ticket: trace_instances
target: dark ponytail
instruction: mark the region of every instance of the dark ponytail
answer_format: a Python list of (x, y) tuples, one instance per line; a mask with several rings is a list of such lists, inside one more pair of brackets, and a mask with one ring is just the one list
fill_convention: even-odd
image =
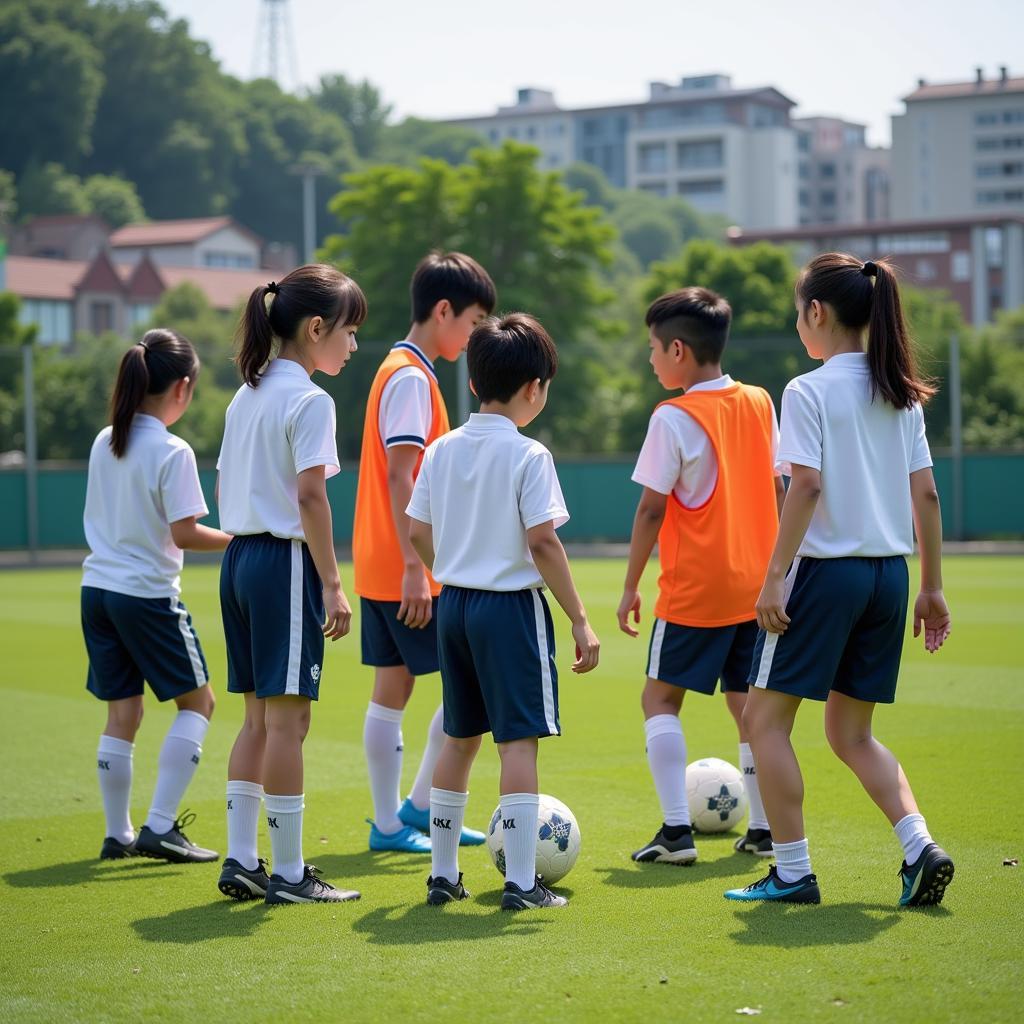
[[(325, 264), (310, 264), (295, 269), (280, 281), (257, 287), (249, 298), (237, 331), (238, 350), (236, 359), (243, 381), (253, 388), (257, 387), (271, 357), (275, 337), (282, 343), (295, 340), (304, 319), (315, 316), (322, 317), (329, 330), (339, 323), (359, 326), (365, 321), (368, 309), (365, 297), (356, 282), (333, 267)], [(267, 295), (273, 296), (268, 308)]]
[(115, 457), (122, 458), (126, 451), (132, 421), (144, 399), (149, 395), (162, 394), (175, 383), (187, 377), (194, 384), (199, 371), (199, 360), (191, 342), (172, 330), (160, 328), (148, 331), (141, 340), (126, 351), (121, 361), (110, 405), (110, 416), (112, 427), (110, 445)]
[(889, 262), (884, 260), (862, 262), (851, 254), (827, 253), (817, 257), (806, 266), (797, 283), (796, 292), (805, 310), (814, 299), (831, 306), (840, 324), (853, 330), (868, 329), (867, 352), (872, 382), (872, 398), (879, 394), (896, 409), (907, 409), (918, 403), (926, 403), (936, 391), (935, 387), (917, 372), (912, 342), (904, 319), (896, 276)]

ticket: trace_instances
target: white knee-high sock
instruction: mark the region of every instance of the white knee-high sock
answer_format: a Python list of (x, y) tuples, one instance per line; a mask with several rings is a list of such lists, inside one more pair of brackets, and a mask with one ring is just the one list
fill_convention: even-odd
[(228, 847), (227, 858), (233, 858), (248, 870), (255, 870), (258, 865), (258, 842), (257, 837), (260, 808), (264, 793), (262, 785), (248, 781), (234, 780), (228, 782), (226, 786)]
[(427, 742), (410, 795), (410, 800), (415, 807), (422, 810), (429, 807), (432, 775), (444, 744), (443, 719), (443, 705), (439, 705), (428, 728)]
[(506, 864), (505, 877), (507, 882), (513, 882), (525, 891), (533, 890), (536, 879), (536, 853), (538, 834), (539, 796), (535, 793), (514, 793), (501, 795), (502, 833)]
[(145, 824), (156, 833), (161, 834), (171, 829), (177, 817), (179, 805), (200, 761), (203, 741), (209, 726), (209, 720), (199, 713), (187, 710), (180, 710), (171, 725), (161, 749), (158, 765), (158, 774), (151, 807)]
[(273, 873), (292, 883), (300, 882), (304, 873), (304, 862), (302, 852), (302, 826), (304, 803), (304, 794), (288, 795), (264, 794), (264, 803), (271, 844)]
[(386, 834), (393, 834), (401, 830), (402, 824), (398, 817), (400, 803), (399, 788), (403, 760), (402, 721), (403, 713), (402, 709), (391, 709), (370, 701), (366, 713), (363, 738), (374, 808), (374, 818), (377, 829)]
[(429, 795), (432, 874), (434, 878), (444, 878), (454, 884), (459, 878), (458, 857), (459, 843), (466, 804), (468, 800), (468, 792), (458, 792), (432, 788)]
[(102, 734), (99, 740), (97, 755), (97, 770), (106, 819), (106, 834), (125, 844), (133, 840), (135, 834), (130, 818), (130, 804), (133, 764), (133, 742)]
[(811, 873), (811, 862), (809, 857), (808, 842), (806, 838), (800, 840), (783, 844), (773, 843), (773, 848), (778, 876), (784, 882), (790, 883), (795, 882)]
[(686, 745), (681, 722), (676, 715), (666, 714), (651, 717), (645, 721), (646, 748), (648, 761), (662, 809), (664, 823), (671, 826), (690, 825), (690, 812), (686, 792), (685, 772), (686, 768)]
[(748, 829), (758, 829), (765, 830), (770, 828), (765, 813), (763, 803), (761, 798), (754, 759), (749, 743), (741, 742), (739, 746), (739, 755), (740, 767), (749, 804), (749, 812)]
[(925, 847), (934, 842), (928, 830), (924, 817), (918, 813), (907, 815), (898, 821), (894, 827), (894, 831), (903, 848), (905, 862), (909, 865), (913, 865), (919, 858)]

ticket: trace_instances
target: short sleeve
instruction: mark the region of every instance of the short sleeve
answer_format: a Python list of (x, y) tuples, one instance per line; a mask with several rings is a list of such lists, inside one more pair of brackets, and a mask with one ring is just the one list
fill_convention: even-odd
[(778, 418), (774, 402), (769, 394), (768, 399), (771, 412), (771, 455), (775, 476), (781, 476), (782, 474), (778, 464), (778, 455), (780, 443), (780, 434)]
[(168, 524), (192, 517), (202, 517), (208, 515), (208, 510), (200, 483), (195, 456), (191, 448), (187, 444), (175, 448), (163, 464), (160, 476), (161, 498)]
[(776, 468), (786, 475), (792, 475), (792, 465), (802, 465), (820, 471), (822, 464), (822, 425), (819, 411), (812, 399), (792, 381), (786, 388), (783, 397), (779, 449), (776, 459)]
[(430, 505), (431, 448), (428, 448), (421, 464), (406, 513), (410, 517), (426, 524), (432, 524)]
[(304, 400), (294, 415), (291, 425), (289, 436), (296, 474), (317, 466), (325, 466), (327, 478), (337, 474), (340, 470), (336, 438), (336, 416), (334, 402), (328, 394), (319, 390)]
[(920, 404), (915, 404), (911, 410), (913, 418), (913, 436), (909, 470), (912, 473), (925, 468), (931, 467), (933, 463), (926, 435), (925, 421), (923, 409)]
[(432, 406), (430, 386), (424, 373), (413, 366), (405, 370), (399, 370), (386, 384), (382, 395), (378, 427), (385, 448), (401, 445), (412, 445), (424, 449), (432, 421)]
[(668, 418), (670, 414), (668, 407), (656, 409), (650, 420), (646, 436), (631, 478), (634, 482), (664, 495), (671, 494), (680, 477), (683, 461), (678, 436)]
[(546, 522), (553, 521), (556, 529), (568, 521), (569, 517), (551, 454), (542, 448), (529, 456), (524, 468), (519, 498), (520, 519), (527, 530)]

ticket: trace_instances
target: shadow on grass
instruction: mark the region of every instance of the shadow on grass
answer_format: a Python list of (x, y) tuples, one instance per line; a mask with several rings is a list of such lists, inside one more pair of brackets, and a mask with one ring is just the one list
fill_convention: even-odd
[(405, 875), (422, 874), (425, 880), (430, 873), (431, 861), (429, 854), (407, 854), (395, 852), (372, 852), (367, 850), (356, 853), (320, 853), (310, 849), (307, 855), (309, 862), (317, 865), (321, 870), (325, 879), (332, 881), (355, 877), (365, 877), (384, 874), (391, 875)]
[(132, 922), (132, 927), (143, 941), (152, 942), (189, 945), (208, 940), (224, 938), (241, 938), (253, 935), (268, 913), (268, 909), (262, 900), (242, 902), (221, 898), (204, 905), (183, 908), (164, 915), (138, 919)]
[(459, 912), (463, 909), (453, 903), (439, 908), (425, 905), (381, 907), (370, 911), (351, 925), (354, 932), (367, 936), (370, 944), (383, 946), (416, 945), (440, 941), (447, 942), (485, 940), (503, 936), (528, 936), (541, 932), (550, 919), (545, 912), (529, 912), (513, 913), (500, 911), (500, 892), (496, 895), (488, 893), (473, 902), (495, 907), (494, 912), (486, 915), (469, 912)]
[(604, 876), (602, 882), (616, 887), (641, 889), (677, 887), (695, 883), (711, 878), (727, 878), (736, 880), (736, 884), (746, 884), (750, 875), (756, 876), (754, 869), (764, 868), (759, 860), (756, 864), (751, 857), (742, 858), (737, 857), (723, 857), (716, 860), (698, 860), (690, 865), (677, 865), (665, 863), (631, 863), (628, 865), (598, 868), (593, 869)]
[(36, 868), (6, 873), (3, 878), (11, 887), (26, 888), (40, 888), (82, 886), (94, 882), (151, 881), (158, 878), (175, 877), (180, 873), (176, 870), (169, 870), (171, 866), (166, 862), (141, 857), (112, 861), (103, 861), (92, 859), (48, 865)]
[(816, 906), (758, 903), (736, 910), (735, 918), (744, 930), (730, 933), (730, 937), (740, 944), (754, 946), (805, 947), (861, 944), (870, 942), (895, 925), (908, 913), (926, 913), (938, 917), (952, 916), (946, 908), (940, 907), (899, 910), (891, 904), (847, 903), (826, 904)]

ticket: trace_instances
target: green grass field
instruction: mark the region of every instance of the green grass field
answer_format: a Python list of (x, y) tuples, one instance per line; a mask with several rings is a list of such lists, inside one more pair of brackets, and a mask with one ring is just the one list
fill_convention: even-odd
[[(623, 569), (618, 562), (579, 562), (576, 576), (604, 645), (599, 671), (574, 678), (562, 654), (562, 738), (542, 743), (541, 786), (573, 807), (584, 835), (580, 860), (562, 890), (572, 898), (568, 909), (516, 916), (497, 910), (501, 881), (482, 847), (463, 852), (462, 865), (474, 900), (440, 910), (423, 905), (428, 859), (367, 853), (365, 818), (371, 809), (360, 740), (371, 673), (358, 664), (358, 641), (349, 637), (330, 648), (306, 753), (306, 856), (331, 879), (363, 890), (360, 903), (279, 909), (229, 902), (216, 891), (216, 865), (172, 866), (152, 861), (98, 862), (104, 824), (93, 764), (104, 711), (84, 690), (85, 660), (78, 624), (78, 572), (50, 570), (0, 573), (0, 667), (4, 744), (0, 793), (0, 1021), (232, 1021), (605, 1020), (726, 1021), (750, 1006), (766, 1021), (1008, 1021), (1020, 1018), (1024, 869), (1003, 866), (1003, 859), (1023, 854), (1024, 646), (1024, 559), (949, 559), (945, 579), (955, 621), (952, 638), (934, 658), (909, 643), (896, 705), (877, 714), (877, 733), (902, 759), (933, 833), (956, 858), (957, 876), (940, 908), (898, 911), (900, 849), (887, 824), (824, 743), (821, 705), (805, 705), (795, 733), (808, 790), (806, 811), (812, 855), (824, 896), (821, 907), (742, 906), (722, 900), (723, 889), (752, 881), (765, 865), (732, 852), (733, 835), (699, 839), (700, 861), (689, 869), (631, 863), (628, 852), (650, 837), (660, 818), (644, 755), (639, 698), (647, 643), (619, 635), (613, 616)], [(213, 566), (186, 569), (184, 593), (208, 657), (219, 704), (187, 804), (199, 813), (191, 837), (224, 851), (223, 789), (227, 754), (238, 724), (240, 699), (224, 693), (225, 667)], [(734, 729), (721, 700), (690, 695), (684, 713), (690, 756), (715, 755), (737, 762)], [(151, 700), (136, 746), (133, 813), (141, 825), (151, 795), (157, 753), (172, 712)], [(410, 783), (440, 688), (435, 676), (420, 683), (405, 720), (406, 776)], [(467, 822), (483, 828), (497, 800), (497, 755), (485, 746), (473, 777)], [(569, 630), (558, 623), (564, 653)]]

